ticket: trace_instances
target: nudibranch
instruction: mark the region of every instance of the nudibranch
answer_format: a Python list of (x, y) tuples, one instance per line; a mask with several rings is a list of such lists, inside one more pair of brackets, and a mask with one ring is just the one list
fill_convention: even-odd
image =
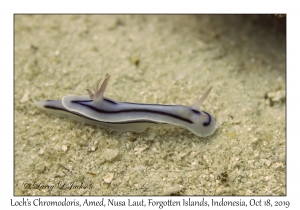
[(48, 100), (37, 102), (36, 104), (38, 108), (51, 114), (54, 114), (63, 117), (67, 117), (74, 120), (118, 131), (127, 131), (142, 132), (152, 125), (169, 124), (186, 128), (199, 137), (205, 137), (213, 134), (218, 127), (218, 125), (213, 116), (207, 112), (199, 110), (199, 108), (211, 91), (210, 87), (199, 100), (193, 106), (175, 105), (151, 104), (123, 102), (120, 102), (104, 97), (104, 93), (108, 83), (110, 76), (107, 76), (104, 81), (100, 86), (101, 79), (96, 82), (94, 94), (91, 90), (87, 89), (88, 96), (82, 96), (68, 95), (63, 97), (62, 100)]

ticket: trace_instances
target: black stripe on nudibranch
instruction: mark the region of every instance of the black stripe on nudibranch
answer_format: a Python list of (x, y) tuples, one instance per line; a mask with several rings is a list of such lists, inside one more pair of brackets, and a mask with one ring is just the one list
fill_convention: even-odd
[[(155, 104), (151, 103), (153, 104), (149, 103), (143, 103), (143, 105), (149, 105), (162, 106), (166, 107), (167, 106), (173, 106), (173, 105), (159, 104)], [(135, 105), (138, 103), (128, 102), (122, 102), (120, 103), (127, 104), (131, 104)]]
[(73, 100), (75, 101), (71, 101), (74, 102), (92, 102), (94, 100)]
[(209, 115), (207, 112), (203, 111), (206, 115), (207, 113), (208, 118), (208, 121), (202, 124), (204, 125), (202, 126), (206, 126), (210, 125), (211, 119), (210, 113)]
[(160, 111), (151, 110), (147, 109), (131, 109), (115, 111), (110, 111), (104, 110), (91, 106), (87, 104), (82, 103), (80, 103), (84, 101), (71, 101), (72, 103), (76, 103), (87, 107), (99, 113), (112, 114), (122, 113), (139, 112), (144, 112), (148, 113), (159, 114), (175, 118), (192, 124), (193, 122), (191, 120), (181, 117), (177, 115)]
[(200, 114), (200, 111), (193, 109), (190, 110), (197, 114)]
[[(94, 100), (74, 100), (71, 102), (77, 102), (75, 103), (82, 102), (91, 102)], [(105, 101), (112, 104), (117, 104), (117, 103), (107, 98), (104, 98), (104, 102)]]
[(105, 98), (104, 99), (105, 101), (110, 103), (113, 104), (117, 104), (117, 103), (109, 99)]
[(130, 121), (114, 122), (110, 122), (98, 120), (91, 118), (85, 116), (78, 113), (72, 112), (66, 109), (63, 109), (58, 107), (47, 105), (43, 106), (46, 108), (58, 110), (64, 111), (78, 116), (92, 121), (105, 123), (110, 124), (129, 124), (133, 123), (131, 124), (138, 123), (145, 123), (162, 124), (166, 124), (164, 123), (160, 123), (148, 120), (149, 121), (145, 120), (134, 120)]

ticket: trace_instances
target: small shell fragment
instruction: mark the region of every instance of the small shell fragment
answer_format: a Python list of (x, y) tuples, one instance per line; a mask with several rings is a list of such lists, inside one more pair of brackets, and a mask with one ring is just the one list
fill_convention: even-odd
[(115, 160), (118, 156), (119, 154), (119, 150), (117, 149), (107, 149), (105, 152), (105, 157), (106, 161), (110, 162)]
[(20, 100), (20, 103), (22, 103), (26, 102), (30, 100), (29, 93), (31, 93), (27, 90), (25, 90), (25, 92), (23, 96)]
[(177, 194), (181, 192), (183, 189), (184, 191), (184, 186), (182, 185), (177, 185), (173, 186), (170, 186), (165, 188), (163, 191), (162, 195), (165, 195), (163, 196), (168, 195)]
[(103, 178), (104, 182), (107, 183), (111, 183), (112, 179), (113, 179), (114, 175), (113, 173), (110, 173), (106, 174)]
[(68, 147), (66, 145), (62, 145), (62, 149), (64, 152), (67, 151)]

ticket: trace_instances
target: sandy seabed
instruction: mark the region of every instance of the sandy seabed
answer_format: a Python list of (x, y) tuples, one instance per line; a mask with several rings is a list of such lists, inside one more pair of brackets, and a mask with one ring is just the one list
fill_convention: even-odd
[[(244, 15), (15, 15), (15, 95), (14, 118), (15, 122), (14, 157), (14, 195), (286, 195), (286, 47), (285, 20), (274, 16)], [(159, 126), (151, 127), (142, 133), (109, 131), (101, 128), (49, 115), (38, 110), (33, 102), (49, 99), (61, 99), (65, 94), (86, 95), (86, 88), (92, 88), (96, 80), (109, 74), (111, 78), (105, 96), (115, 100), (131, 102), (192, 105), (212, 85), (212, 91), (201, 108), (214, 115), (219, 125), (218, 130), (212, 136), (201, 138), (183, 128)]]

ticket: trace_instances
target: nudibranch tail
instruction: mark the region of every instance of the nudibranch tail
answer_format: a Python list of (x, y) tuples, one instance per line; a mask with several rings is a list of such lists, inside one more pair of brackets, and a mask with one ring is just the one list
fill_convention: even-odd
[(199, 110), (199, 108), (204, 101), (206, 99), (210, 92), (212, 88), (211, 86), (198, 101), (193, 105), (192, 104), (192, 108), (197, 109), (195, 110)]
[(99, 85), (102, 79), (101, 77), (96, 83), (95, 86), (95, 90), (94, 95), (91, 90), (87, 89), (86, 89), (90, 99), (94, 101), (95, 104), (99, 104), (103, 100), (104, 94), (105, 91), (109, 80), (110, 76), (107, 76), (103, 82), (101, 86)]

